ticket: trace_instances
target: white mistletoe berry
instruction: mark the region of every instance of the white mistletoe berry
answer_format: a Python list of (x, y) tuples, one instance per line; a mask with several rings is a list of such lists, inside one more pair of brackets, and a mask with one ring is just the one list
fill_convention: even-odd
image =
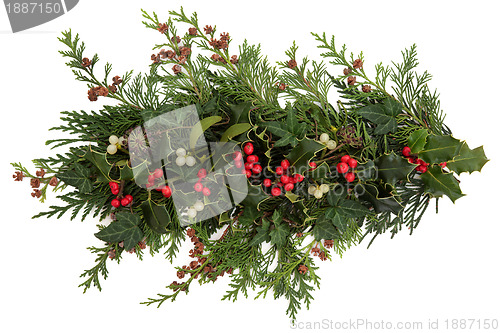
[(313, 185), (311, 186), (309, 186), (308, 191), (309, 194), (312, 195), (314, 194), (317, 189), (317, 187)]
[(325, 145), (329, 140), (329, 135), (326, 133), (322, 133), (320, 136), (320, 142), (324, 143)]
[(118, 137), (115, 135), (111, 135), (109, 138), (109, 143), (113, 145), (116, 145), (119, 141)]
[(185, 157), (186, 155), (186, 150), (183, 148), (178, 148), (176, 151), (176, 155), (179, 157)]
[(323, 192), (319, 189), (317, 189), (314, 193), (315, 198), (319, 199), (323, 196)]
[(326, 184), (322, 184), (319, 189), (322, 193), (327, 193), (329, 190), (329, 186)]
[(117, 146), (113, 144), (110, 144), (107, 148), (107, 153), (112, 155), (116, 153), (117, 151)]
[(333, 140), (329, 140), (326, 145), (327, 145), (327, 148), (331, 150), (335, 149), (337, 147), (337, 143)]
[(177, 157), (176, 161), (176, 165), (179, 166), (184, 166), (186, 163), (186, 158), (184, 157), (178, 156), (180, 157)]
[(186, 165), (188, 165), (190, 167), (194, 166), (196, 164), (196, 160), (193, 156), (189, 156), (187, 157), (186, 158)]
[(196, 211), (202, 211), (204, 208), (204, 203), (201, 201), (199, 200), (195, 202), (194, 206), (193, 206)]
[(189, 218), (195, 218), (197, 214), (197, 213), (196, 209), (192, 208), (190, 208), (187, 210), (187, 214)]

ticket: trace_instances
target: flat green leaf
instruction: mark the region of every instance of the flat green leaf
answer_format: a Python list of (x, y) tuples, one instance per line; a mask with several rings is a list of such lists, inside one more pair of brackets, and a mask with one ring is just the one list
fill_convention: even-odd
[(140, 206), (144, 216), (145, 221), (152, 230), (160, 234), (166, 233), (169, 231), (168, 227), (171, 221), (171, 218), (164, 205), (158, 205), (150, 200), (146, 200)]
[(291, 165), (295, 167), (295, 173), (302, 173), (310, 169), (309, 165), (309, 161), (313, 158), (316, 152), (321, 150), (325, 148), (325, 146), (311, 139), (306, 138), (301, 140), (298, 145), (293, 148), (287, 156), (287, 158)]
[(337, 183), (327, 194), (327, 200), (329, 204), (333, 207), (337, 206), (337, 205), (339, 201), (347, 196), (347, 190), (342, 185), (338, 184)]
[(276, 223), (275, 221), (275, 228), (269, 232), (270, 240), (271, 244), (275, 245), (279, 248), (283, 246), (286, 242), (290, 233), (290, 227), (285, 223)]
[(190, 135), (190, 147), (194, 149), (198, 140), (200, 137), (208, 128), (221, 121), (223, 119), (219, 116), (212, 116), (200, 120), (199, 123), (195, 124), (192, 129)]
[(407, 159), (399, 155), (396, 155), (392, 150), (390, 154), (385, 154), (379, 157), (375, 160), (375, 164), (377, 168), (378, 173), (378, 177), (382, 179), (385, 182), (394, 185), (397, 181), (402, 180), (408, 181), (408, 175), (416, 166), (413, 164), (409, 163)]
[(290, 144), (293, 145), (297, 144), (298, 142), (298, 141), (295, 135), (291, 133), (286, 133), (282, 138), (275, 142), (274, 147), (282, 147)]
[(317, 242), (323, 239), (338, 239), (340, 235), (333, 225), (332, 221), (326, 218), (325, 215), (321, 215), (316, 221), (316, 222), (313, 229), (313, 234)]
[(239, 124), (235, 124), (228, 128), (221, 137), (220, 141), (222, 142), (226, 142), (235, 137), (242, 134), (248, 132), (252, 126), (248, 123), (241, 123)]
[(333, 216), (332, 221), (333, 225), (342, 233), (344, 233), (347, 229), (348, 224), (348, 220), (345, 215), (343, 215), (339, 212), (338, 212)]
[(256, 228), (257, 232), (257, 233), (252, 239), (249, 243), (249, 246), (255, 246), (259, 245), (264, 242), (268, 242), (270, 240), (269, 231), (270, 223), (268, 220), (264, 219), (262, 225), (262, 226)]
[(100, 153), (92, 151), (92, 146), (89, 145), (86, 152), (83, 157), (90, 162), (97, 168), (98, 172), (99, 180), (104, 181), (111, 181), (111, 178), (109, 177), (109, 173), (111, 169), (111, 165), (108, 162), (105, 154)]
[(111, 224), (94, 235), (99, 239), (109, 243), (124, 242), (124, 249), (127, 251), (131, 249), (143, 238), (143, 234), (138, 225), (140, 221), (139, 215), (124, 211), (116, 213), (116, 221), (112, 222)]
[(250, 123), (250, 120), (249, 113), (252, 108), (253, 107), (251, 102), (245, 102), (234, 105), (234, 104), (229, 105), (229, 107), (232, 113), (232, 115), (230, 119), (229, 125), (239, 124), (246, 123)]
[(447, 167), (458, 174), (465, 172), (471, 173), (475, 171), (481, 171), (482, 168), (488, 160), (484, 153), (483, 146), (478, 147), (472, 150), (470, 148), (465, 141), (459, 152), (459, 156), (457, 156), (451, 161), (447, 163)]
[(327, 163), (325, 162), (323, 162), (314, 170), (309, 173), (309, 177), (313, 179), (318, 180), (323, 179), (329, 176), (331, 171)]
[(412, 155), (413, 154), (417, 154), (424, 149), (424, 148), (426, 144), (426, 140), (428, 135), (428, 131), (425, 129), (421, 129), (416, 131), (415, 131), (409, 136), (408, 141), (408, 145), (411, 150)]
[(343, 200), (338, 203), (338, 207), (337, 212), (346, 217), (350, 218), (363, 217), (370, 214), (370, 211), (364, 206), (360, 203), (356, 201), (352, 200)]
[[(263, 201), (270, 198), (267, 194), (263, 191), (261, 186), (256, 186), (248, 184), (248, 192), (247, 194), (241, 202), (241, 204), (245, 207), (249, 206), (253, 206), (257, 207), (257, 210), (259, 208), (259, 204)], [(233, 193), (233, 197), (237, 196), (241, 197), (243, 196), (243, 192), (239, 192), (238, 193), (236, 188), (232, 187), (231, 190)], [(237, 194), (241, 193), (241, 195)]]
[(373, 160), (369, 160), (366, 162), (358, 165), (356, 169), (356, 174), (359, 180), (364, 181), (370, 180), (374, 180), (377, 176), (378, 172), (377, 173), (377, 168)]
[(395, 100), (391, 98), (386, 98), (388, 99), (385, 99), (383, 104), (385, 112), (388, 115), (395, 117), (401, 113), (403, 109), (403, 108), (402, 104)]
[(436, 165), (432, 165), (426, 172), (421, 175), (422, 180), (426, 186), (426, 191), (430, 193), (435, 197), (439, 197), (443, 195), (447, 195), (453, 202), (464, 195), (461, 191), (458, 181), (455, 178), (452, 173), (445, 173), (440, 166)]
[(449, 135), (428, 135), (427, 142), (423, 150), (418, 153), (419, 157), (426, 162), (431, 164), (445, 162), (453, 160), (459, 153), (463, 143)]
[(134, 173), (132, 168), (127, 163), (122, 166), (119, 167), (120, 173), (120, 180), (130, 180), (134, 179)]
[(380, 185), (376, 186), (371, 184), (362, 184), (354, 188), (356, 192), (360, 198), (372, 204), (376, 213), (387, 212), (391, 212), (397, 215), (404, 208), (398, 200), (386, 189)]
[(382, 134), (386, 134), (390, 132), (395, 132), (397, 128), (397, 123), (395, 117), (390, 114), (385, 113), (387, 112), (383, 105), (379, 104), (372, 104), (357, 110), (356, 113), (368, 120), (376, 124), (375, 134), (381, 135)]
[(251, 226), (254, 222), (256, 219), (260, 218), (263, 214), (263, 213), (257, 210), (256, 206), (250, 206), (245, 206), (243, 210), (243, 212), (238, 218), (239, 223), (244, 226)]
[(268, 122), (263, 122), (260, 127), (265, 127), (269, 132), (279, 137), (283, 137), (289, 133), (284, 123), (276, 121), (272, 121)]
[(90, 175), (90, 170), (84, 167), (78, 163), (74, 163), (74, 170), (70, 170), (66, 171), (58, 176), (62, 180), (67, 184), (74, 187), (78, 188), (80, 192), (85, 193), (90, 193), (93, 187), (91, 181), (89, 177)]

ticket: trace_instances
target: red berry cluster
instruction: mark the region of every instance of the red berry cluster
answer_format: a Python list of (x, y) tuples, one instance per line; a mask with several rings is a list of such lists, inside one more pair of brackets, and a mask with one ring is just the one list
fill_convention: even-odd
[[(126, 195), (120, 199), (118, 197), (114, 199), (111, 201), (111, 205), (116, 208), (120, 207), (121, 206), (128, 206), (133, 200), (133, 199), (132, 195), (128, 194)], [(119, 194), (120, 190), (120, 186), (118, 183), (111, 181), (109, 184), (112, 194), (117, 195)]]
[[(249, 179), (253, 174), (258, 175), (263, 171), (262, 167), (259, 162), (259, 158), (257, 155), (253, 154), (254, 150), (253, 144), (249, 142), (244, 145), (243, 150), (247, 156), (244, 165), (245, 168), (242, 171)], [(242, 168), (243, 164), (242, 158), (242, 154), (240, 152), (236, 152), (232, 155), (235, 162), (235, 166), (238, 168)]]
[[(304, 181), (304, 176), (300, 174), (291, 174), (290, 163), (286, 158), (280, 162), (280, 166), (276, 167), (275, 171), (277, 175), (275, 185), (271, 190), (271, 194), (274, 196), (278, 196), (282, 194), (281, 188), (283, 187), (285, 191), (292, 191), (295, 186), (294, 184)], [(273, 183), (271, 179), (267, 178), (262, 182), (265, 187), (271, 187)]]
[(146, 187), (149, 188), (155, 186), (155, 184), (156, 180), (163, 177), (163, 172), (162, 170), (157, 168), (153, 172), (148, 175), (148, 184), (146, 184)]
[(200, 168), (197, 174), (198, 178), (199, 178), (197, 183), (195, 183), (194, 188), (195, 191), (198, 192), (202, 192), (204, 196), (210, 196), (211, 192), (209, 188), (204, 186), (202, 183), (202, 179), (206, 178), (207, 174), (208, 174), (206, 169), (202, 168)]
[[(345, 155), (341, 157), (341, 161), (337, 165), (337, 171), (342, 174), (343, 174), (347, 182), (352, 182), (355, 180), (355, 176), (354, 169), (357, 167), (358, 161), (348, 155)], [(349, 169), (353, 169), (350, 172)]]
[(427, 171), (429, 164), (424, 161), (411, 153), (411, 148), (407, 146), (405, 146), (402, 151), (402, 155), (407, 158), (410, 163), (414, 164), (418, 164), (418, 165), (415, 170), (419, 172), (424, 173)]

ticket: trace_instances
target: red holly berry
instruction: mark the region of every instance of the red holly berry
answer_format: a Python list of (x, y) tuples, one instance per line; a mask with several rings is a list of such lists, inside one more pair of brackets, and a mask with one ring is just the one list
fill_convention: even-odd
[(317, 164), (314, 162), (309, 162), (309, 166), (312, 168), (309, 170), (315, 170), (317, 168)]
[(294, 177), (295, 182), (299, 182), (303, 181), (304, 178), (303, 175), (299, 174), (295, 174)]
[(235, 167), (238, 168), (242, 168), (243, 166), (242, 161), (240, 160), (236, 160), (235, 163)]
[(290, 182), (290, 177), (286, 175), (284, 175), (280, 177), (280, 179), (281, 183), (286, 184)]
[(131, 202), (126, 198), (122, 198), (120, 203), (121, 203), (122, 206), (126, 206)]
[(195, 183), (194, 188), (194, 190), (197, 192), (201, 192), (203, 190), (203, 186), (202, 183), (199, 182)]
[(254, 149), (254, 147), (252, 143), (247, 143), (246, 145), (245, 143), (243, 150), (245, 154), (250, 155), (253, 153)]
[(349, 155), (345, 155), (341, 157), (341, 162), (345, 163), (349, 163), (348, 162), (351, 157)]
[(348, 172), (349, 168), (349, 167), (345, 162), (341, 162), (337, 164), (337, 171), (340, 173), (344, 174)]
[(171, 188), (169, 186), (165, 186), (162, 190), (162, 195), (167, 198), (169, 198), (171, 196), (172, 192)]
[(120, 204), (120, 200), (116, 199), (114, 199), (111, 201), (111, 205), (116, 208), (120, 207), (121, 203)]
[(242, 159), (242, 155), (240, 151), (236, 151), (238, 152), (234, 152), (233, 155), (233, 160), (238, 161), (240, 161)]
[(152, 174), (151, 173), (148, 177), (148, 181), (150, 184), (154, 183), (155, 179), (155, 176)]
[(408, 161), (413, 164), (417, 164), (416, 159), (414, 158), (410, 158), (412, 157), (408, 158)]
[(245, 169), (245, 174), (247, 178), (250, 178), (252, 175), (252, 171), (249, 169)]
[(246, 160), (248, 161), (246, 162), (253, 163), (258, 162), (259, 159), (257, 155), (251, 155), (249, 156), (248, 156)]
[(112, 190), (117, 189), (119, 190), (119, 184), (115, 182), (111, 181), (112, 182), (109, 182), (110, 189)]
[(275, 187), (271, 189), (271, 194), (274, 196), (280, 196), (281, 194), (281, 189), (279, 187)]
[(271, 179), (264, 179), (263, 184), (265, 187), (270, 187), (272, 183)]
[(417, 164), (426, 166), (427, 164), (426, 162), (419, 158), (417, 158), (416, 161)]
[(126, 198), (130, 201), (128, 202), (132, 202), (133, 200), (133, 196), (129, 194), (128, 194), (124, 197)]
[(293, 190), (294, 186), (292, 183), (289, 183), (284, 186), (285, 191), (289, 191)]
[(113, 195), (117, 195), (119, 192), (119, 188), (114, 188), (112, 189), (111, 190), (111, 191)]
[(358, 163), (357, 160), (356, 160), (352, 158), (350, 158), (347, 163), (352, 169), (356, 168)]
[(205, 178), (207, 175), (207, 170), (203, 168), (199, 169), (199, 170), (197, 174), (198, 178)]
[(261, 165), (257, 164), (255, 164), (252, 169), (253, 173), (258, 174), (262, 172), (262, 168)]
[(353, 182), (355, 178), (355, 174), (351, 172), (348, 172), (345, 176), (346, 181), (349, 182)]
[(160, 187), (156, 187), (155, 190), (161, 192), (163, 188), (163, 186), (158, 186)]
[(289, 161), (285, 159), (286, 160), (282, 160), (281, 163), (281, 167), (285, 170), (289, 168), (290, 167), (290, 163)]
[(402, 155), (406, 157), (409, 157), (411, 154), (411, 148), (407, 146), (405, 146), (402, 151)]
[(416, 167), (416, 170), (422, 173), (425, 173), (427, 170), (427, 166), (425, 165), (418, 165), (420, 166)]
[(209, 188), (208, 187), (204, 187), (202, 191), (203, 195), (206, 196), (210, 196), (211, 192)]
[(443, 162), (439, 164), (442, 168), (446, 167), (447, 166), (447, 162)]
[(276, 170), (276, 174), (278, 175), (282, 175), (283, 173), (283, 168), (281, 167), (277, 167)]
[(252, 169), (253, 167), (253, 163), (246, 162), (244, 165), (245, 167), (245, 169)]
[[(159, 178), (163, 177), (163, 171), (160, 169), (156, 169), (153, 174), (155, 178)], [(149, 176), (148, 179), (149, 181)]]

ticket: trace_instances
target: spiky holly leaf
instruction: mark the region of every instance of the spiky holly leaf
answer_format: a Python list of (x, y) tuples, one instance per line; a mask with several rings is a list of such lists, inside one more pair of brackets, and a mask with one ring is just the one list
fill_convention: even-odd
[(292, 166), (294, 166), (297, 173), (302, 173), (310, 169), (309, 162), (315, 155), (316, 152), (321, 150), (325, 148), (325, 146), (311, 139), (306, 138), (301, 140), (298, 145), (293, 148), (287, 156), (287, 158)]
[(375, 185), (366, 183), (368, 184), (361, 184), (354, 188), (356, 192), (361, 199), (366, 201), (372, 204), (376, 213), (387, 212), (391, 212), (397, 215), (404, 208), (398, 200), (382, 185)]
[(377, 168), (373, 160), (369, 160), (366, 162), (358, 165), (356, 169), (356, 174), (359, 180), (363, 181), (372, 180), (376, 179), (377, 175)]
[(295, 145), (304, 138), (306, 131), (307, 123), (299, 123), (297, 119), (296, 111), (290, 108), (287, 112), (287, 117), (286, 122), (281, 122), (273, 121), (269, 122), (265, 122), (260, 126), (266, 127), (268, 131), (277, 136), (282, 138), (275, 142), (274, 147), (282, 147), (288, 145), (288, 144)]
[(89, 179), (90, 173), (90, 169), (84, 167), (78, 163), (74, 163), (74, 170), (70, 170), (66, 171), (58, 176), (63, 182), (71, 186), (77, 187), (81, 193), (90, 193), (92, 190), (92, 184), (90, 178)]
[(453, 202), (464, 195), (461, 191), (458, 181), (455, 178), (452, 173), (445, 173), (440, 166), (436, 165), (432, 165), (426, 172), (421, 175), (422, 180), (426, 186), (426, 191), (436, 197), (439, 197), (443, 195), (447, 195)]
[(402, 180), (408, 180), (408, 174), (415, 168), (414, 164), (409, 163), (407, 159), (399, 155), (396, 155), (392, 150), (390, 154), (385, 154), (379, 157), (375, 160), (375, 164), (377, 168), (378, 176), (380, 178), (385, 182), (394, 185), (397, 181)]
[(244, 102), (235, 105), (230, 103), (229, 107), (232, 113), (232, 115), (229, 121), (229, 125), (239, 124), (246, 123), (250, 123), (250, 120), (249, 113), (252, 107), (252, 103), (248, 102)]
[(378, 135), (386, 134), (390, 132), (394, 133), (397, 129), (397, 125), (396, 116), (401, 113), (403, 107), (400, 103), (392, 99), (387, 98), (383, 103), (369, 105), (357, 110), (356, 113), (368, 120), (376, 124), (377, 126), (375, 129), (374, 133)]
[(482, 168), (488, 160), (484, 153), (483, 146), (478, 147), (472, 150), (471, 150), (465, 141), (460, 150), (459, 155), (454, 158), (453, 160), (447, 163), (447, 167), (458, 174), (465, 172), (471, 173), (474, 171), (481, 171)]
[(429, 135), (427, 138), (427, 142), (425, 145), (424, 149), (419, 152), (418, 156), (426, 162), (431, 164), (436, 163), (446, 162), (451, 160), (458, 155), (463, 144), (464, 143), (454, 138), (450, 135)]
[(320, 216), (319, 216), (315, 223), (313, 230), (313, 235), (317, 241), (319, 241), (323, 239), (338, 239), (340, 235), (339, 233), (334, 226), (332, 221), (325, 216), (325, 214), (324, 214)]
[(144, 216), (145, 221), (152, 230), (160, 234), (166, 233), (169, 231), (168, 227), (171, 221), (171, 218), (165, 206), (163, 205), (158, 205), (150, 200), (146, 200), (140, 206)]
[(409, 136), (408, 141), (408, 145), (411, 150), (411, 154), (416, 154), (423, 150), (425, 146), (427, 141), (428, 131), (425, 129), (421, 129), (416, 131), (415, 131)]
[(143, 238), (143, 234), (141, 230), (138, 226), (140, 222), (140, 217), (136, 214), (125, 211), (116, 213), (116, 221), (112, 222), (111, 224), (94, 235), (99, 239), (109, 243), (124, 242), (124, 249), (127, 251), (131, 249)]
[(309, 173), (309, 177), (312, 179), (319, 180), (328, 177), (331, 171), (327, 163), (325, 162), (323, 162), (314, 170)]
[(109, 173), (111, 169), (112, 165), (108, 163), (107, 159), (105, 154), (94, 152), (90, 144), (87, 148), (86, 152), (83, 157), (94, 165), (98, 171), (98, 181), (111, 181), (111, 178), (109, 177)]

